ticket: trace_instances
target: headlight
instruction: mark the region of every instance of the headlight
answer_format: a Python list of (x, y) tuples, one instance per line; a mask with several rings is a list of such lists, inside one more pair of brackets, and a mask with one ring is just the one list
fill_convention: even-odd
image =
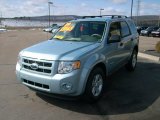
[(59, 75), (60, 74), (64, 74), (72, 72), (72, 71), (80, 68), (80, 61), (60, 61), (59, 63), (58, 70)]

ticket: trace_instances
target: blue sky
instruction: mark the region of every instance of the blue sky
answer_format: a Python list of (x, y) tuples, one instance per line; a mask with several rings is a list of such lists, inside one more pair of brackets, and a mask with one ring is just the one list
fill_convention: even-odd
[[(118, 14), (130, 16), (130, 12), (131, 0), (0, 0), (0, 13), (2, 13), (3, 17), (11, 17), (30, 16), (36, 16), (47, 15), (48, 13), (48, 1), (50, 1), (54, 3), (54, 5), (51, 5), (51, 14), (58, 15), (99, 15), (99, 9), (101, 8), (105, 9), (102, 12), (102, 14)], [(160, 15), (160, 0), (140, 0), (140, 15)], [(137, 0), (134, 0), (133, 13), (133, 15), (136, 15), (137, 4)]]

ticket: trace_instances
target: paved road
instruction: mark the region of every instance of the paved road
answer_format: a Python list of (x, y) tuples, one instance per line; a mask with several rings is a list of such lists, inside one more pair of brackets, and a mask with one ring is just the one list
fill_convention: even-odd
[(80, 101), (68, 101), (51, 98), (40, 95), (36, 95), (35, 93), (24, 86), (16, 82), (16, 78), (14, 73), (15, 65), (0, 65), (0, 120), (52, 120), (50, 119), (57, 120), (118, 120), (159, 120), (160, 116), (160, 97), (159, 99), (160, 93), (160, 64), (155, 63), (143, 59), (139, 59), (136, 71), (132, 73), (128, 72), (123, 68), (116, 73), (111, 76), (108, 80), (110, 80), (109, 87), (107, 88), (103, 97), (98, 103), (93, 105)]
[[(6, 37), (3, 40), (4, 36), (0, 36), (0, 73), (0, 120), (159, 120), (160, 118), (160, 70), (160, 64), (140, 58), (139, 58), (136, 71), (132, 73), (127, 72), (124, 67), (118, 71), (107, 79), (110, 81), (103, 97), (98, 103), (94, 104), (89, 104), (82, 101), (68, 101), (51, 98), (36, 94), (36, 93), (30, 90), (26, 87), (18, 83), (15, 76), (15, 69), (16, 55), (18, 50), (31, 44), (32, 43), (37, 42), (36, 38), (34, 42), (28, 41), (31, 36), (23, 38), (24, 42), (20, 41), (19, 35), (11, 33), (10, 37)], [(34, 32), (35, 35), (39, 34), (39, 32)], [(47, 36), (43, 36), (39, 38), (44, 38)], [(13, 39), (8, 39), (11, 37)], [(2, 42), (6, 40), (7, 42)]]

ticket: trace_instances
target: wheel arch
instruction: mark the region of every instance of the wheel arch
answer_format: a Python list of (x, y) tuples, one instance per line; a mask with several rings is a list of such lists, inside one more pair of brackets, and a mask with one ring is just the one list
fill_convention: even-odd
[(83, 94), (86, 88), (87, 82), (90, 75), (93, 70), (99, 67), (99, 68), (103, 68), (101, 69), (103, 70), (105, 75), (105, 80), (107, 76), (107, 69), (105, 63), (101, 62), (98, 63), (92, 67), (92, 68), (89, 72), (84, 85), (83, 90)]
[(99, 67), (100, 68), (104, 71), (105, 75), (105, 78), (107, 76), (107, 72), (106, 65), (102, 62), (100, 62), (96, 64), (92, 69), (89, 74), (94, 70), (94, 69)]
[(137, 54), (139, 50), (138, 45), (136, 45), (133, 50), (136, 50), (137, 52)]

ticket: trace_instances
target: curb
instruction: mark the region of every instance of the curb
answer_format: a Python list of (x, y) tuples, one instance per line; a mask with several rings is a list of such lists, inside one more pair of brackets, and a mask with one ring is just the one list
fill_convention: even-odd
[(160, 62), (160, 57), (155, 56), (143, 53), (139, 52), (138, 55), (140, 57), (141, 57), (152, 60), (158, 62)]

